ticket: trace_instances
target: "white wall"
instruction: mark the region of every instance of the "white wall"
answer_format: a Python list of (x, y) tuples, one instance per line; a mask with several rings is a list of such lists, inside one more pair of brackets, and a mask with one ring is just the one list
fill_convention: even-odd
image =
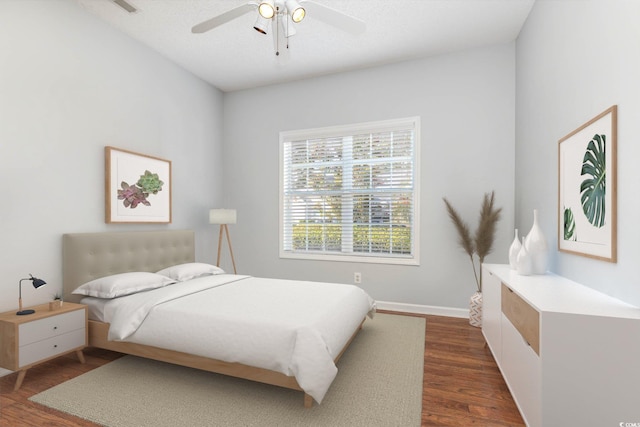
[[(640, 120), (640, 98), (639, 94), (640, 56), (638, 42), (640, 38), (640, 2), (633, 0), (601, 0), (557, 1), (537, 0), (517, 42), (516, 224), (526, 230), (531, 226), (533, 209), (538, 208), (541, 223), (551, 247), (552, 271), (633, 304), (640, 305), (640, 276), (638, 270), (640, 223), (638, 216), (640, 205), (637, 188), (639, 180), (636, 162), (640, 157)], [(618, 105), (618, 240), (618, 263), (610, 263), (557, 251), (557, 160), (558, 140), (611, 106)]]
[[(456, 244), (457, 236), (446, 214), (442, 197), (447, 196), (474, 228), (483, 194), (495, 189), (498, 205), (504, 208), (504, 218), (500, 224), (493, 262), (508, 262), (507, 254), (513, 231), (515, 104), (515, 44), (511, 43), (444, 56), (262, 88), (225, 94), (224, 108), (225, 126), (225, 189), (230, 206), (238, 209), (238, 224), (230, 228), (239, 272), (260, 276), (352, 283), (354, 271), (362, 272), (362, 287), (376, 299), (390, 302), (465, 308), (475, 288), (471, 265)], [(278, 259), (278, 220), (279, 150), (278, 139), (280, 131), (398, 118), (410, 116), (421, 116), (421, 263), (420, 267)]]
[[(208, 209), (222, 201), (222, 93), (97, 19), (72, 2), (61, 0), (1, 0), (0, 5), (0, 198), (0, 252), (2, 279), (0, 283), (0, 312), (17, 309), (18, 282), (30, 273), (47, 281), (48, 286), (36, 290), (27, 283), (22, 287), (25, 306), (45, 302), (62, 287), (61, 239), (62, 233), (124, 230), (193, 229), (197, 231), (197, 257), (202, 260), (213, 260), (216, 233), (208, 223)], [(171, 160), (173, 169), (173, 224), (108, 225), (104, 223), (104, 148), (106, 144)]]

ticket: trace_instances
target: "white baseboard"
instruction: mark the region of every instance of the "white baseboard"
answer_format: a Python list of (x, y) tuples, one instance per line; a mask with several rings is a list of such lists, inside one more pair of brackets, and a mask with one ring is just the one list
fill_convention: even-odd
[(390, 302), (380, 301), (376, 301), (376, 305), (378, 309), (385, 310), (396, 311), (405, 313), (422, 314), (444, 316), (448, 317), (467, 318), (469, 317), (469, 310), (465, 309), (445, 307), (410, 304)]

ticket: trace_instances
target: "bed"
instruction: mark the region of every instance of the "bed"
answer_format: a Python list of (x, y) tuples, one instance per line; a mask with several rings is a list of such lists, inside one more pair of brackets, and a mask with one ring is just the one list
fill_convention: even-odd
[[(64, 234), (63, 239), (63, 278), (65, 299), (89, 305), (89, 345), (120, 352), (302, 391), (306, 408), (312, 406), (314, 400), (320, 403), (337, 373), (336, 363), (361, 328), (366, 316), (373, 316), (376, 304), (362, 289), (349, 285), (260, 278), (243, 275), (226, 274), (214, 266), (195, 262), (195, 235), (191, 230), (87, 233)], [(122, 296), (114, 293), (81, 295), (75, 294), (98, 282), (103, 286), (104, 280), (124, 276), (147, 275), (155, 280), (157, 271), (168, 280), (161, 285), (139, 289)], [(211, 268), (203, 275), (184, 275), (185, 271), (193, 274), (195, 268)]]

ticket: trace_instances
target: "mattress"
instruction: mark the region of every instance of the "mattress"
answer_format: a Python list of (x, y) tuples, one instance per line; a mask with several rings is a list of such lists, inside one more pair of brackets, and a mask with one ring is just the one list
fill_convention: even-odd
[(106, 307), (109, 303), (113, 303), (114, 300), (105, 299), (92, 297), (83, 297), (79, 302), (88, 306), (88, 319), (98, 321), (105, 322), (105, 314)]

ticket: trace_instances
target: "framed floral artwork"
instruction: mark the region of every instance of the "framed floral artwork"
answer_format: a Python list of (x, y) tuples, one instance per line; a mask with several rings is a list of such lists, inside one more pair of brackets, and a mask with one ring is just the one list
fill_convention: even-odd
[(171, 161), (122, 149), (106, 146), (105, 151), (105, 223), (171, 223), (172, 219), (171, 194)]
[(566, 136), (559, 140), (558, 165), (558, 250), (615, 263), (617, 259), (617, 172), (616, 168), (617, 148), (617, 106), (614, 105)]

